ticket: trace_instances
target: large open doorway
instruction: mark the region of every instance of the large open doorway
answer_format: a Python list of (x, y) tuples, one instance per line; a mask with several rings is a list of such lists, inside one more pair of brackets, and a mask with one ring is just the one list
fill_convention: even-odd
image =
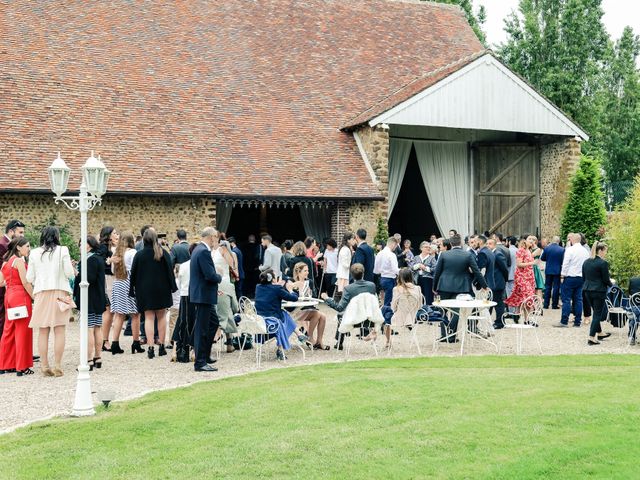
[(399, 195), (389, 221), (389, 234), (400, 233), (404, 239), (411, 239), (413, 252), (419, 253), (419, 244), (423, 241), (428, 240), (432, 234), (441, 236), (423, 182), (417, 160), (415, 149), (412, 147)]
[(301, 240), (306, 237), (299, 206), (289, 207), (244, 205), (233, 208), (226, 236), (232, 235), (240, 242), (244, 242), (250, 234), (255, 235), (258, 240), (262, 234), (269, 233), (275, 242), (280, 243), (287, 239)]

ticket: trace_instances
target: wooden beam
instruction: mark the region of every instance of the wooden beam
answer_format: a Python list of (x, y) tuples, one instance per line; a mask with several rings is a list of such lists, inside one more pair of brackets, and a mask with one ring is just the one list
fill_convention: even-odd
[(536, 195), (536, 192), (532, 192), (528, 191), (530, 192), (480, 192), (476, 195), (486, 197), (494, 196), (507, 197), (516, 197)]
[(489, 231), (493, 233), (501, 226), (521, 208), (530, 200), (536, 196), (532, 194), (533, 195), (528, 195), (520, 201), (505, 214), (493, 225), (490, 227)]
[(512, 163), (496, 177), (483, 189), (479, 192), (483, 193), (487, 192), (508, 174), (519, 165), (519, 164), (525, 157), (531, 153), (531, 150), (527, 149), (524, 153), (520, 155), (517, 160)]

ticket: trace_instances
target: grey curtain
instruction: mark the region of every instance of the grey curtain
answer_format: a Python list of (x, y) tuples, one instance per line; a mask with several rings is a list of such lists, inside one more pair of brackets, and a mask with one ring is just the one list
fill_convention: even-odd
[(455, 229), (462, 235), (470, 233), (471, 191), (471, 175), (468, 157), (468, 148), (466, 143), (456, 142), (439, 142), (415, 141), (416, 154), (422, 178), (437, 224), (442, 235), (446, 235), (448, 230)]
[(389, 197), (388, 218), (390, 218), (396, 203), (399, 194), (406, 169), (413, 142), (410, 140), (392, 138), (390, 138), (389, 153), (389, 180), (388, 184), (389, 192)]
[(331, 211), (329, 207), (323, 206), (316, 206), (300, 205), (300, 211), (306, 235), (314, 237), (318, 243), (331, 236)]
[(219, 232), (226, 232), (229, 226), (233, 208), (231, 204), (223, 201), (219, 201), (216, 205), (216, 226)]

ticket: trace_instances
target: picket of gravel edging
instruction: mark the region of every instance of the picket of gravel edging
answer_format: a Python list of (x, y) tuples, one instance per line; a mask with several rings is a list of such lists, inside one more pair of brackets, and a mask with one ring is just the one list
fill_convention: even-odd
[[(274, 361), (271, 349), (268, 361), (263, 361), (262, 369), (256, 369), (254, 350), (245, 351), (239, 360), (237, 352), (230, 354), (222, 353), (218, 365), (220, 370), (212, 375), (193, 372), (193, 364), (182, 364), (170, 363), (167, 357), (148, 360), (145, 354), (132, 355), (128, 353), (114, 356), (107, 352), (103, 352), (104, 367), (91, 373), (92, 391), (97, 392), (107, 388), (115, 392), (114, 402), (123, 402), (139, 398), (151, 392), (170, 390), (206, 381), (210, 381), (274, 369), (319, 364), (332, 364), (344, 362), (344, 351), (333, 350), (326, 352), (320, 351), (308, 352), (305, 361), (299, 351), (292, 350), (285, 364)], [(38, 372), (31, 377), (0, 376), (0, 402), (3, 406), (3, 415), (0, 419), (0, 433), (5, 433), (38, 421), (44, 421), (69, 414), (73, 403), (76, 375), (75, 369), (79, 350), (79, 325), (75, 321), (67, 330), (67, 345), (63, 365), (66, 376), (56, 379), (42, 377)], [(539, 330), (544, 356), (561, 354), (640, 353), (640, 347), (624, 347), (618, 330), (600, 346), (589, 348), (586, 343), (589, 327), (560, 329), (552, 328), (551, 324), (559, 320), (560, 310), (547, 310)], [(434, 355), (431, 351), (432, 330), (421, 336), (424, 357), (456, 357), (460, 355), (460, 343), (452, 345), (442, 344)], [(382, 349), (379, 358), (405, 358), (418, 356), (415, 348), (409, 351), (409, 335), (404, 334), (394, 338), (395, 344), (391, 355)], [(335, 313), (321, 305), (321, 310), (328, 314), (325, 343), (333, 347), (336, 324)], [(366, 360), (376, 358), (369, 348), (356, 341), (349, 361)], [(470, 349), (465, 348), (465, 356), (484, 356), (497, 354), (491, 346), (476, 342)], [(513, 351), (514, 339), (510, 332), (506, 332), (502, 355)], [(524, 353), (539, 356), (532, 344)], [(130, 337), (124, 337), (125, 347), (131, 341)], [(30, 400), (35, 397), (39, 398), (37, 406)], [(384, 342), (383, 338), (379, 337), (378, 343)], [(606, 324), (604, 329), (612, 329)], [(41, 389), (48, 389), (44, 394)]]

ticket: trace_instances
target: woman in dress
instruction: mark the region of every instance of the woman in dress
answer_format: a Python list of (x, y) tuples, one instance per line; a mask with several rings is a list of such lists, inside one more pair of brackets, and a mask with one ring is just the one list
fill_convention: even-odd
[(505, 300), (505, 304), (516, 309), (516, 313), (520, 313), (520, 306), (524, 300), (535, 294), (535, 279), (533, 270), (534, 260), (528, 247), (526, 238), (521, 238), (518, 243), (518, 250), (516, 253), (516, 268), (514, 276), (514, 287), (510, 296)]
[[(314, 307), (303, 307), (299, 313), (296, 319), (298, 323), (308, 322), (307, 336), (311, 345), (314, 350), (330, 350), (329, 346), (324, 346), (322, 341), (326, 323), (326, 316)], [(297, 291), (299, 295), (304, 296), (303, 293), (311, 288), (308, 283), (309, 269), (305, 263), (300, 262), (294, 266), (293, 275), (293, 280), (294, 284), (293, 291)], [(314, 342), (314, 333), (317, 327), (317, 337)]]
[[(191, 339), (195, 323), (195, 305), (190, 303), (189, 298), (190, 259), (180, 264), (176, 280), (180, 295), (180, 302), (178, 316), (172, 338), (176, 349), (175, 353), (177, 362), (182, 363), (189, 363), (189, 349), (193, 340)], [(198, 244), (193, 242), (189, 247), (189, 257)]]
[[(93, 236), (89, 235), (85, 246), (87, 253), (87, 263), (88, 301), (87, 315), (88, 321), (88, 341), (87, 358), (90, 370), (102, 367), (101, 353), (103, 344), (102, 333), (102, 325), (103, 315), (107, 302), (105, 291), (105, 259), (98, 253), (100, 250), (100, 245), (97, 239)], [(79, 268), (74, 285), (75, 304), (80, 305), (80, 292), (81, 272)]]
[(115, 279), (113, 270), (113, 266), (122, 259), (114, 255), (119, 239), (119, 234), (113, 226), (105, 226), (101, 229), (99, 241), (100, 246), (97, 252), (103, 259), (105, 263), (105, 288), (107, 304), (103, 314), (102, 331), (103, 342), (102, 351), (111, 351), (109, 341), (110, 332), (113, 320), (113, 314), (110, 308), (110, 303), (112, 296), (112, 290)]
[(222, 333), (216, 336), (219, 342), (221, 337), (224, 333), (227, 352), (230, 353), (234, 351), (233, 342), (233, 335), (238, 332), (237, 326), (234, 320), (234, 314), (238, 312), (239, 308), (234, 286), (231, 282), (230, 270), (234, 261), (229, 243), (225, 239), (219, 242), (217, 237), (214, 237), (214, 244), (211, 250), (215, 269), (222, 279), (218, 286), (219, 292), (217, 310), (219, 321), (219, 327)]
[(166, 312), (173, 304), (172, 293), (177, 290), (170, 254), (161, 247), (155, 229), (149, 228), (143, 236), (143, 249), (137, 252), (133, 259), (130, 275), (130, 291), (129, 296), (136, 299), (138, 311), (143, 312), (145, 319), (145, 330), (149, 345), (147, 349), (148, 358), (152, 360), (155, 356), (155, 349), (151, 342), (154, 337), (154, 320), (157, 319), (159, 342), (159, 357), (167, 354), (165, 345), (166, 329)]
[(110, 309), (114, 316), (113, 331), (111, 346), (111, 351), (112, 355), (124, 353), (124, 350), (120, 347), (119, 342), (120, 335), (123, 323), (127, 315), (131, 315), (131, 329), (133, 338), (133, 342), (131, 346), (131, 354), (142, 353), (145, 351), (141, 346), (140, 339), (140, 316), (135, 298), (130, 296), (130, 279), (133, 260), (136, 254), (133, 232), (126, 231), (121, 235), (114, 256), (115, 257), (122, 260), (113, 265), (114, 276), (115, 278), (112, 288), (112, 297)]
[(355, 244), (355, 238), (353, 233), (348, 232), (343, 235), (342, 242), (338, 254), (338, 267), (336, 275), (337, 281), (337, 288), (338, 292), (342, 292), (344, 288), (349, 282), (349, 269), (351, 265), (351, 261), (353, 252), (353, 247)]
[(420, 254), (414, 257), (413, 263), (411, 268), (416, 272), (418, 285), (425, 299), (425, 304), (430, 306), (433, 302), (433, 275), (434, 275), (437, 261), (435, 253), (438, 247), (425, 241), (420, 244)]
[(527, 239), (527, 246), (532, 253), (532, 256), (534, 260), (533, 270), (534, 272), (535, 286), (536, 294), (542, 298), (542, 296), (545, 286), (545, 281), (544, 276), (540, 267), (541, 262), (540, 259), (543, 251), (538, 244), (538, 240), (536, 236), (530, 235)]
[(406, 266), (410, 266), (413, 262), (414, 258), (414, 254), (411, 248), (412, 243), (410, 239), (405, 239), (403, 242), (403, 246), (402, 255), (406, 264)]
[[(61, 367), (65, 344), (65, 333), (71, 314), (71, 309), (62, 309), (60, 305), (65, 301), (69, 300), (72, 292), (69, 281), (75, 277), (75, 271), (72, 264), (68, 248), (60, 245), (60, 236), (58, 228), (53, 226), (43, 228), (40, 240), (41, 246), (33, 250), (30, 255), (29, 267), (27, 271), (27, 281), (33, 285), (34, 303), (32, 315), (29, 326), (34, 329), (39, 328), (38, 343), (38, 348), (41, 359), (43, 375), (61, 377), (64, 373)], [(50, 334), (53, 329), (54, 341), (54, 369), (49, 368), (48, 343)]]
[(284, 351), (290, 348), (289, 338), (293, 332), (297, 333), (299, 342), (303, 343), (307, 341), (308, 337), (302, 333), (288, 312), (282, 310), (282, 301), (298, 301), (298, 294), (292, 291), (294, 284), (291, 282), (277, 281), (276, 277), (272, 269), (268, 268), (262, 272), (259, 277), (259, 283), (256, 288), (255, 297), (255, 305), (256, 313), (264, 318), (268, 331), (275, 331), (277, 347), (276, 355), (278, 360), (285, 360), (286, 358)]
[[(393, 289), (391, 307), (393, 314), (390, 320), (391, 323), (401, 327), (414, 325), (417, 312), (422, 305), (422, 293), (420, 288), (413, 283), (413, 276), (410, 268), (403, 268), (398, 272), (397, 284)], [(386, 343), (387, 349), (390, 345), (391, 325), (387, 324), (385, 329)]]
[[(29, 375), (33, 374), (32, 330), (29, 326), (32, 312), (32, 304), (33, 290), (31, 285), (27, 280), (27, 265), (25, 259), (29, 256), (30, 246), (28, 240), (23, 237), (17, 237), (10, 242), (4, 258), (0, 259), (0, 263), (4, 262), (0, 271), (0, 288), (6, 287), (4, 301), (6, 319), (0, 344), (0, 373), (16, 372), (17, 376)], [(28, 316), (13, 320), (7, 315), (8, 309), (26, 306)]]
[(323, 258), (323, 284), (321, 287), (321, 293), (323, 292), (332, 296), (336, 281), (336, 276), (338, 268), (338, 256), (337, 243), (335, 239), (331, 238), (327, 240)]

